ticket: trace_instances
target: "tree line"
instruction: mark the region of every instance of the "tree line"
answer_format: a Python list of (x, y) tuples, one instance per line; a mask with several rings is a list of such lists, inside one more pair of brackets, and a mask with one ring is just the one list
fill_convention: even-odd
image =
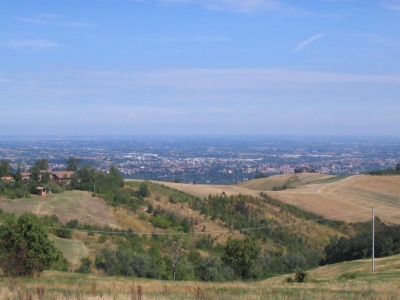
[(400, 161), (399, 164), (398, 162), (394, 168), (390, 167), (384, 170), (373, 170), (368, 172), (367, 174), (372, 175), (400, 175)]

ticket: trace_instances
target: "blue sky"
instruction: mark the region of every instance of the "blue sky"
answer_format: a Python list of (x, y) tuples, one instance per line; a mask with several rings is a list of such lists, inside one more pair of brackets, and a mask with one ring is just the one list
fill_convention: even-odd
[(400, 135), (400, 0), (312, 0), (300, 1), (278, 0), (41, 0), (25, 1), (13, 0), (0, 3), (0, 123), (2, 135), (107, 135), (170, 134), (349, 135)]

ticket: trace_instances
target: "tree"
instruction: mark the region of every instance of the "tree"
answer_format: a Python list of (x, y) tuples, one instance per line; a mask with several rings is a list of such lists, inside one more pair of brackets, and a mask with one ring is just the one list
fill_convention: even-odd
[(261, 249), (257, 242), (247, 237), (246, 239), (242, 240), (236, 239), (228, 241), (227, 245), (225, 246), (224, 253), (222, 257), (222, 261), (233, 269), (242, 277), (243, 281), (247, 278), (249, 274), (251, 269), (258, 257), (260, 253)]
[(122, 188), (123, 186), (124, 188), (124, 179), (123, 177), (117, 168), (113, 165), (111, 165), (109, 171), (108, 175), (107, 173), (107, 178), (110, 185), (115, 188), (118, 187)]
[(254, 178), (256, 179), (267, 178), (268, 177), (265, 173), (259, 172), (261, 173), (256, 174)]
[(36, 167), (40, 170), (44, 170), (45, 171), (49, 169), (49, 161), (48, 163), (47, 159), (41, 158), (43, 159), (37, 159), (35, 162), (33, 167)]
[(6, 160), (2, 159), (1, 161), (0, 159), (0, 177), (8, 176), (10, 172), (10, 163)]
[(96, 171), (94, 167), (93, 166), (89, 164), (85, 164), (82, 168), (79, 169), (78, 174), (78, 178), (80, 179), (80, 183), (79, 185), (81, 190), (86, 190), (91, 191), (89, 190), (94, 190), (95, 186), (95, 175)]
[(396, 164), (396, 171), (400, 171), (400, 162)]
[(72, 157), (67, 160), (67, 166), (66, 170), (68, 171), (72, 171), (76, 172), (78, 170), (80, 162), (81, 162), (81, 160), (73, 157)]
[(139, 187), (138, 194), (143, 197), (148, 197), (150, 195), (150, 191), (148, 185), (146, 181), (142, 181), (139, 185)]
[(14, 277), (23, 276), (32, 276), (40, 274), (44, 269), (48, 268), (61, 257), (60, 252), (54, 247), (53, 242), (49, 240), (46, 231), (41, 225), (38, 218), (33, 213), (26, 213), (17, 218), (12, 215), (5, 220), (0, 227), (0, 265), (5, 275)]

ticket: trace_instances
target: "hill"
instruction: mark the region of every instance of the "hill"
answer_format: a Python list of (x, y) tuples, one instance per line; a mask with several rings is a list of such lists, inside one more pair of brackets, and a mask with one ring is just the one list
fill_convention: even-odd
[[(299, 258), (301, 266), (316, 265), (322, 256), (323, 247), (329, 242), (331, 237), (341, 237), (343, 233), (340, 228), (330, 227), (325, 224), (311, 223), (297, 224), (297, 226), (280, 227), (279, 224), (301, 223), (313, 217), (298, 209), (287, 207), (269, 198), (250, 196), (218, 195), (201, 199), (160, 184), (148, 182), (149, 196), (142, 198), (136, 198), (141, 182), (133, 181), (126, 184), (121, 193), (132, 196), (129, 201), (138, 205), (117, 204), (112, 200), (106, 201), (98, 197), (92, 197), (92, 193), (81, 191), (68, 191), (58, 194), (51, 194), (47, 198), (35, 197), (24, 199), (2, 200), (0, 206), (3, 210), (20, 214), (24, 212), (33, 212), (39, 215), (56, 215), (61, 222), (52, 226), (65, 227), (73, 230), (70, 239), (53, 238), (57, 247), (64, 253), (69, 262), (69, 269), (74, 270), (80, 265), (79, 260), (87, 256), (93, 263), (105, 248), (116, 252), (120, 247), (127, 247), (133, 253), (147, 253), (150, 248), (158, 248), (159, 256), (169, 260), (172, 245), (178, 242), (182, 248), (182, 255), (187, 256), (192, 252), (197, 252), (202, 257), (220, 257), (224, 246), (228, 239), (242, 237), (247, 234), (261, 241), (262, 251), (267, 251), (277, 262), (274, 270), (264, 270), (270, 275), (293, 269), (298, 263), (284, 263), (279, 257), (293, 254), (294, 262)], [(264, 230), (241, 231), (240, 228), (265, 227)], [(109, 231), (113, 228), (134, 235), (116, 234)], [(79, 229), (96, 231), (92, 235)], [(185, 220), (189, 227), (187, 231), (183, 228)], [(99, 271), (91, 265), (93, 273)], [(226, 193), (238, 187), (234, 187)], [(53, 234), (59, 234), (56, 230)]]
[[(237, 186), (215, 185), (195, 185), (176, 183), (162, 183), (166, 185), (199, 197), (206, 197), (210, 194), (220, 194), (224, 192), (228, 195), (238, 193), (255, 196), (263, 192), (271, 197), (309, 212), (324, 216), (338, 216), (334, 219), (350, 222), (363, 222), (371, 219), (371, 209), (375, 206), (377, 215), (386, 222), (394, 224), (400, 224), (400, 176), (373, 176), (369, 175), (335, 176), (312, 173), (303, 173), (295, 175), (291, 174), (273, 176), (241, 183)], [(271, 191), (274, 186), (282, 186), (286, 183), (290, 183), (286, 189), (277, 191)], [(357, 214), (348, 213), (363, 211)]]
[[(306, 268), (315, 267), (324, 256), (324, 248), (332, 239), (353, 235), (358, 226), (340, 222), (324, 221), (314, 222), (321, 217), (295, 205), (288, 205), (267, 195), (270, 194), (284, 196), (294, 192), (330, 194), (348, 188), (347, 183), (358, 178), (358, 187), (365, 185), (363, 189), (382, 190), (382, 182), (375, 185), (364, 182), (368, 176), (355, 176), (347, 178), (333, 177), (303, 177), (298, 180), (304, 182), (296, 188), (277, 192), (254, 190), (240, 186), (215, 186), (129, 181), (118, 191), (117, 196), (97, 195), (82, 191), (67, 191), (44, 198), (33, 196), (27, 199), (0, 200), (0, 208), (19, 214), (28, 210), (40, 215), (57, 215), (61, 223), (46, 226), (66, 227), (72, 231), (72, 235), (61, 234), (63, 229), (57, 230), (51, 229), (55, 243), (69, 261), (69, 270), (76, 270), (81, 264), (80, 259), (87, 257), (92, 264), (90, 271), (94, 273), (106, 272), (111, 275), (140, 274), (132, 271), (123, 271), (125, 265), (133, 266), (136, 258), (146, 261), (146, 270), (157, 270), (157, 273), (142, 273), (141, 277), (170, 279), (177, 265), (171, 261), (178, 252), (178, 263), (188, 268), (178, 272), (181, 279), (205, 278), (200, 266), (206, 265), (216, 271), (211, 280), (232, 280), (232, 274), (223, 269), (219, 259), (222, 255), (224, 246), (229, 239), (247, 236), (257, 240), (261, 247), (262, 254), (253, 271), (252, 278), (265, 278), (292, 271), (298, 268)], [(114, 261), (115, 270), (106, 269), (107, 259)], [(202, 198), (185, 193), (171, 187), (183, 189), (196, 195), (205, 195)], [(387, 188), (394, 179), (383, 178)], [(397, 193), (395, 186), (386, 193)], [(370, 224), (362, 224), (359, 228), (369, 228)], [(359, 187), (356, 192), (361, 193)]]
[[(326, 216), (337, 216), (342, 215), (336, 219), (350, 222), (366, 221), (371, 219), (371, 215), (370, 211), (372, 207), (376, 207), (376, 214), (387, 223), (400, 224), (400, 176), (382, 176), (360, 175), (355, 175), (348, 177), (329, 178), (320, 182), (314, 182), (300, 186), (295, 189), (289, 189), (281, 191), (268, 191), (267, 194), (286, 203), (297, 206), (307, 211)], [(367, 209), (364, 213), (347, 215), (346, 214)]]

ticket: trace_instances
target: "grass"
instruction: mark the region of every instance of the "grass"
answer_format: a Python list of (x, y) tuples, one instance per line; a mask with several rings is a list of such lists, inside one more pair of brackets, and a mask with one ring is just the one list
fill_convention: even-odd
[(89, 252), (87, 247), (81, 242), (77, 240), (64, 239), (56, 237), (53, 237), (54, 244), (58, 250), (59, 249), (62, 253), (63, 255), (68, 261), (72, 269), (76, 269), (76, 268), (78, 264), (81, 259), (88, 256)]
[(275, 187), (282, 187), (286, 183), (290, 183), (290, 188), (296, 188), (308, 184), (322, 181), (327, 180), (331, 180), (336, 178), (336, 176), (329, 175), (316, 173), (301, 173), (297, 174), (288, 174), (271, 176), (266, 178), (252, 180), (245, 182), (239, 184), (239, 186), (247, 188), (254, 190), (264, 191), (271, 190)]
[[(400, 288), (398, 284), (400, 277), (400, 255), (376, 260), (376, 271), (371, 273), (369, 262), (364, 260), (342, 263), (318, 268), (309, 272), (310, 280), (306, 283), (285, 283), (285, 279), (288, 275), (257, 282), (238, 282), (218, 283), (196, 282), (177, 282), (128, 277), (109, 277), (101, 275), (87, 275), (48, 271), (38, 278), (31, 278), (13, 279), (0, 277), (0, 299), (63, 299), (98, 299), (109, 300), (119, 299), (123, 300), (154, 299), (183, 299), (233, 300), (240, 299), (248, 300), (257, 299), (372, 299), (400, 299)], [(355, 279), (338, 279), (345, 272), (356, 272)], [(22, 298), (21, 295), (32, 295), (32, 298)]]
[(35, 196), (31, 198), (26, 198), (0, 201), (0, 208), (1, 208), (8, 212), (13, 212), (19, 215), (25, 212), (32, 212), (38, 215), (50, 215), (54, 214), (58, 216), (61, 222), (66, 222), (73, 219), (77, 219), (81, 223), (90, 223), (102, 226), (107, 225), (111, 227), (119, 227), (112, 213), (112, 209), (108, 207), (104, 200), (96, 197), (92, 197), (90, 192), (72, 191), (69, 191), (57, 194), (53, 193), (44, 198)]
[(379, 208), (376, 213), (384, 221), (396, 224), (400, 224), (400, 190), (399, 186), (400, 180), (400, 176), (381, 176), (355, 175), (336, 181), (327, 180), (323, 182), (309, 184), (293, 190), (287, 190), (276, 192), (267, 192), (270, 196), (283, 202), (297, 206), (303, 209), (319, 215), (328, 216), (341, 216), (336, 219), (350, 222), (369, 221), (371, 217), (369, 211), (354, 215), (344, 215), (347, 213), (359, 211), (374, 207)]

